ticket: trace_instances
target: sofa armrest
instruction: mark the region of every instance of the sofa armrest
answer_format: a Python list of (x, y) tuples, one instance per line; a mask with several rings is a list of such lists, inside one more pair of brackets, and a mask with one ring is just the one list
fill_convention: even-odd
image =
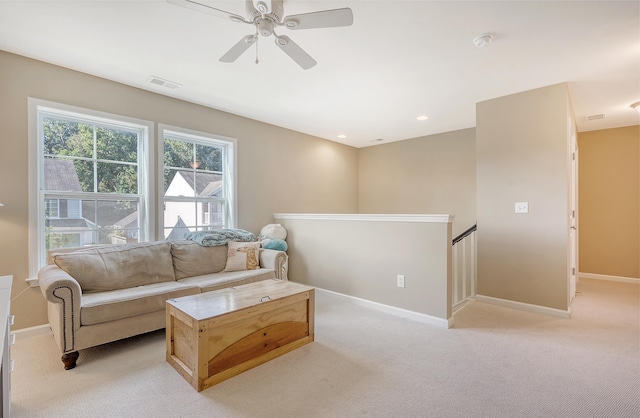
[(268, 249), (260, 249), (260, 265), (262, 268), (273, 269), (275, 272), (276, 278), (282, 280), (288, 280), (288, 256), (285, 251), (280, 251)]
[(42, 268), (38, 273), (38, 279), (42, 293), (48, 303), (48, 315), (49, 323), (54, 334), (55, 339), (63, 353), (75, 351), (74, 345), (75, 333), (80, 327), (80, 312), (82, 293), (80, 286), (76, 280), (66, 272), (55, 265), (49, 265)]

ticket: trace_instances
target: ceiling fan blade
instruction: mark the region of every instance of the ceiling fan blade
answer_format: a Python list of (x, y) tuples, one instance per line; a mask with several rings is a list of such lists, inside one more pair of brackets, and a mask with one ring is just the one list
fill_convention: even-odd
[(256, 35), (248, 35), (244, 37), (237, 43), (226, 53), (220, 58), (220, 61), (223, 62), (229, 63), (233, 62), (248, 49), (251, 45), (255, 43), (256, 39)]
[(353, 25), (353, 14), (351, 8), (342, 8), (340, 9), (336, 9), (293, 15), (285, 17), (283, 24), (289, 29), (295, 30), (347, 26)]
[(306, 70), (311, 68), (318, 63), (300, 47), (287, 36), (282, 35), (275, 38), (275, 44), (279, 47), (301, 67)]
[(172, 4), (205, 13), (216, 16), (222, 18), (233, 20), (233, 21), (249, 23), (242, 16), (209, 6), (190, 0), (165, 0)]

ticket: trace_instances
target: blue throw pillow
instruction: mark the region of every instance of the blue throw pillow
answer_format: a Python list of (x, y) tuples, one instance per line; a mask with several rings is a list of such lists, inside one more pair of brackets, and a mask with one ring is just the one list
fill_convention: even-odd
[(283, 240), (277, 239), (273, 239), (263, 245), (263, 248), (281, 251), (286, 251), (288, 247), (286, 242)]

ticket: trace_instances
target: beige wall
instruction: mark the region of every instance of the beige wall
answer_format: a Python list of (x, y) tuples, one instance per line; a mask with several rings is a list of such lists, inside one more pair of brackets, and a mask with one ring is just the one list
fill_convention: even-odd
[[(568, 240), (569, 160), (568, 156), (569, 126), (568, 118), (570, 110), (566, 83), (477, 103), (476, 112), (477, 191), (478, 251), (477, 294), (562, 310), (568, 310)], [(514, 203), (529, 202), (529, 214), (514, 214)]]
[(625, 127), (580, 133), (578, 137), (579, 151), (579, 204), (580, 272), (640, 279), (640, 126)]
[[(432, 316), (447, 321), (451, 315), (451, 279), (449, 265), (451, 258), (451, 223), (432, 223), (418, 222), (316, 219), (275, 219), (288, 230), (287, 241), (289, 245), (290, 268), (289, 277), (312, 286)], [(396, 275), (405, 275), (405, 288), (397, 288)]]
[(28, 170), (27, 98), (32, 97), (151, 121), (230, 137), (238, 139), (239, 227), (258, 233), (264, 224), (273, 223), (273, 212), (319, 212), (354, 213), (358, 211), (357, 149), (208, 108), (15, 55), (0, 50), (0, 200), (5, 206), (0, 209), (0, 275), (14, 275), (13, 295), (26, 291), (12, 302), (12, 312), (16, 318), (16, 329), (47, 323), (44, 300), (38, 288), (27, 289), (25, 280), (28, 276)]
[(359, 213), (451, 214), (455, 216), (452, 235), (456, 236), (476, 223), (476, 167), (475, 128), (473, 128), (359, 149)]

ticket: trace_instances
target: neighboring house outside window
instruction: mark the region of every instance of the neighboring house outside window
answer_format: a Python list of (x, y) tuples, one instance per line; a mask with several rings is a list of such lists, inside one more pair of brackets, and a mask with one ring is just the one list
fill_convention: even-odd
[[(45, 250), (56, 248), (82, 246), (92, 242), (93, 238), (90, 223), (82, 217), (82, 200), (77, 198), (67, 198), (45, 197), (44, 201), (46, 209), (44, 216), (44, 230)], [(43, 162), (44, 174), (44, 190), (53, 191), (82, 192), (82, 189), (72, 160), (45, 158)]]

